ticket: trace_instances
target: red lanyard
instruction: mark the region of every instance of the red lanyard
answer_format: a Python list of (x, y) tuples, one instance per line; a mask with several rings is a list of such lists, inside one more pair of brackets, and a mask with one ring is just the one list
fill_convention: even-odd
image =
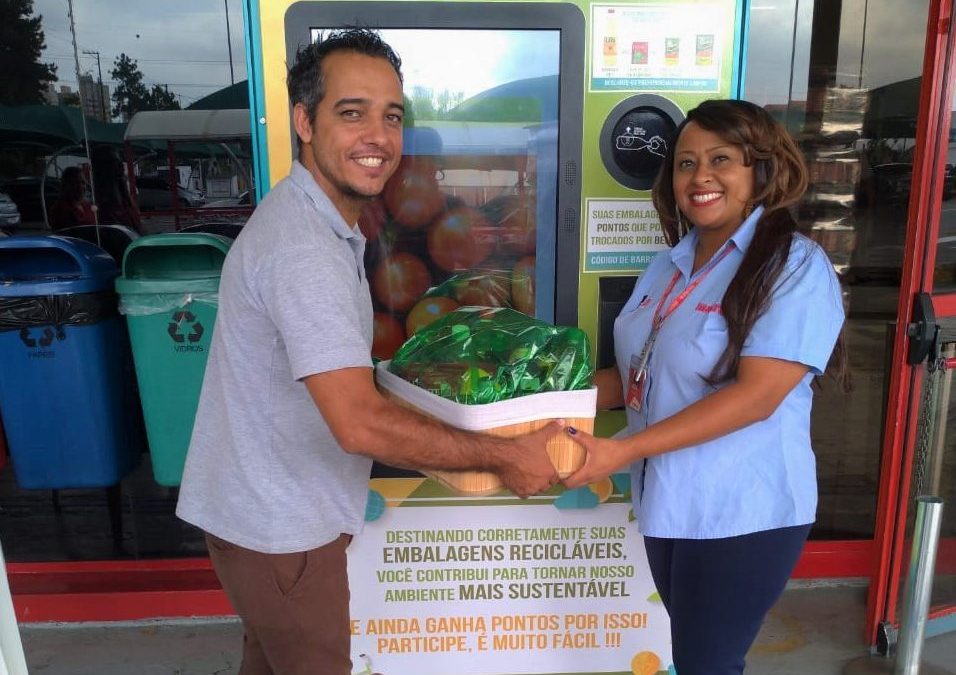
[(682, 274), (678, 268), (662, 295), (654, 314), (652, 322), (652, 332), (656, 333), (660, 328), (665, 320), (672, 314), (701, 283), (706, 277), (731, 251), (733, 247), (729, 243), (718, 256), (714, 258), (701, 270), (696, 278), (677, 296), (671, 302), (666, 311), (662, 314), (664, 303), (675, 287)]

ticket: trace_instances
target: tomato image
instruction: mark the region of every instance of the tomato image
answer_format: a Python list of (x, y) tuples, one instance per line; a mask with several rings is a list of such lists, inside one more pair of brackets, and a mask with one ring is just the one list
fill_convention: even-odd
[(488, 202), (482, 206), (482, 212), (493, 222), (500, 226), (499, 239), (499, 245), (502, 251), (515, 255), (525, 255), (536, 251), (536, 226), (535, 201), (532, 195), (526, 192), (520, 192), (517, 194), (500, 196)]
[(376, 198), (365, 205), (357, 223), (360, 230), (367, 240), (371, 242), (376, 240), (380, 235), (385, 225), (387, 217), (384, 203), (381, 198)]
[(511, 273), (511, 300), (515, 309), (530, 316), (534, 316), (534, 255), (529, 255), (518, 261)]
[(407, 311), (431, 286), (431, 276), (424, 263), (417, 257), (408, 253), (394, 253), (383, 260), (375, 270), (371, 280), (372, 289), (375, 296), (386, 308), (399, 312)]
[(526, 256), (518, 261), (515, 265), (512, 272), (512, 301), (515, 309), (530, 316), (534, 316), (535, 310), (535, 256)]
[(386, 313), (376, 312), (373, 317), (373, 337), (372, 356), (381, 359), (390, 359), (405, 340), (405, 332), (400, 322), (392, 316)]
[(498, 230), (477, 210), (465, 206), (445, 212), (429, 229), (427, 237), (427, 247), (431, 258), (438, 267), (448, 272), (477, 267), (494, 249)]
[(476, 271), (464, 275), (453, 282), (453, 296), (464, 306), (499, 307), (510, 307), (511, 291), (511, 279), (507, 272), (496, 272), (492, 271), (482, 272)]
[(419, 329), (426, 326), (445, 314), (458, 308), (460, 304), (451, 298), (440, 296), (422, 298), (410, 311), (406, 318), (405, 327), (408, 336), (414, 335)]
[(434, 162), (426, 158), (420, 157), (405, 156), (401, 160), (396, 172), (385, 185), (382, 195), (387, 211), (399, 225), (409, 229), (420, 229), (432, 222), (445, 207), (444, 196), (439, 189), (437, 177), (438, 169)]

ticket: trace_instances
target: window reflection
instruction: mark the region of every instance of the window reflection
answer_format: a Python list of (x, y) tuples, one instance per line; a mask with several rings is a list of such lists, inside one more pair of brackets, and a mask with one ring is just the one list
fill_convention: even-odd
[[(248, 108), (241, 4), (236, 0), (212, 4), (178, 0), (156, 3), (139, 0), (103, 0), (73, 3), (77, 60), (65, 0), (35, 0), (23, 3), (5, 3), (1, 30), (18, 47), (4, 51), (12, 42), (1, 38), (4, 68), (0, 90), (0, 234), (49, 234), (43, 218), (77, 174), (66, 169), (79, 166), (87, 201), (94, 196), (85, 140), (90, 140), (90, 155), (125, 157), (124, 137), (130, 110), (117, 109), (124, 79), (113, 74), (124, 63), (135, 64), (142, 88), (137, 109), (178, 108), (215, 112)], [(119, 558), (203, 557), (206, 549), (200, 532), (175, 518), (176, 490), (156, 484), (147, 454), (122, 482), (122, 488), (47, 490), (21, 488), (0, 439), (0, 538), (8, 561), (99, 560)], [(165, 142), (136, 143), (131, 147), (147, 233), (174, 229), (174, 217), (160, 213), (174, 205), (171, 186), (176, 183), (180, 208), (191, 216), (178, 224), (203, 221), (200, 226), (221, 225), (228, 234), (220, 213), (247, 214), (253, 204), (250, 143), (186, 143), (176, 146), (176, 161), (171, 169)], [(100, 230), (100, 240), (107, 252), (119, 259), (131, 237), (121, 227)], [(35, 19), (40, 46), (34, 52), (23, 47), (30, 17)], [(81, 225), (70, 234), (82, 238), (95, 235)], [(23, 21), (14, 15), (24, 6)], [(32, 70), (30, 63), (47, 66)], [(14, 420), (6, 419), (8, 433)], [(46, 401), (36, 400), (38, 411)], [(115, 357), (124, 355), (117, 345)]]
[[(212, 137), (175, 145), (173, 160), (162, 134), (124, 146), (124, 137), (130, 117), (140, 111), (248, 109), (241, 7), (235, 0), (211, 8), (180, 0), (158, 5), (138, 0), (75, 4), (72, 30), (66, 5), (59, 0), (31, 0), (15, 25), (16, 32), (32, 36), (35, 49), (19, 48), (5, 63), (13, 73), (5, 73), (0, 131), (0, 195), (0, 228), (13, 233), (42, 233), (74, 223), (50, 223), (49, 211), (61, 196), (61, 176), (68, 167), (79, 167), (88, 186), (96, 186), (87, 199), (114, 192), (131, 192), (137, 208), (124, 208), (124, 217), (100, 219), (133, 227), (145, 234), (228, 220), (243, 223), (255, 201), (251, 171), (251, 142)], [(88, 155), (110, 151), (130, 161), (120, 185), (105, 187)], [(136, 191), (127, 177), (131, 175), (137, 180)]]
[(847, 309), (847, 341), (855, 390), (846, 396), (825, 385), (817, 397), (812, 428), (817, 459), (820, 494), (817, 522), (811, 536), (817, 539), (864, 538), (873, 537), (886, 392), (900, 284), (923, 53), (927, 0), (845, 0), (841, 3), (807, 0), (760, 1), (751, 6), (751, 32), (744, 97), (768, 108), (791, 131), (806, 156), (811, 183), (797, 214), (803, 230), (825, 248), (842, 281)]
[(934, 277), (934, 292), (956, 292), (956, 94), (954, 94), (953, 107), (943, 179), (941, 211)]
[[(384, 29), (381, 36), (401, 54), (406, 96), (406, 124), (402, 164), (386, 185), (381, 197), (368, 205), (358, 223), (369, 240), (365, 264), (372, 283), (376, 330), (372, 353), (376, 358), (389, 359), (403, 342), (430, 321), (462, 305), (511, 306), (523, 312), (553, 321), (546, 303), (539, 307), (534, 298), (553, 296), (558, 134), (560, 34), (552, 30), (474, 30), (452, 29)], [(482, 68), (475, 68), (474, 54), (482, 53)], [(412, 275), (419, 279), (416, 287), (406, 282)], [(435, 60), (435, 50), (446, 56)]]

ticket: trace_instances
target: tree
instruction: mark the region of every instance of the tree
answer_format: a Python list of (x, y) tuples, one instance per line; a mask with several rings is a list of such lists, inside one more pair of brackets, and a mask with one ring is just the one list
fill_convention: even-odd
[(41, 26), (42, 16), (33, 16), (33, 0), (0, 0), (0, 104), (19, 105), (44, 103), (43, 95), (48, 84), (56, 80), (56, 65), (40, 63), (40, 55), (45, 46), (45, 37)]
[(112, 98), (115, 104), (112, 110), (112, 116), (128, 120), (138, 111), (148, 109), (149, 93), (143, 82), (143, 75), (139, 69), (137, 62), (122, 52), (115, 60), (109, 76), (118, 83), (112, 94)]
[(110, 72), (112, 79), (118, 83), (113, 92), (112, 97), (115, 104), (112, 110), (112, 114), (126, 120), (130, 119), (136, 112), (146, 110), (160, 110), (181, 109), (175, 95), (160, 85), (153, 85), (152, 89), (148, 90), (143, 82), (143, 73), (139, 70), (137, 62), (122, 52), (114, 61), (114, 65)]
[(431, 89), (415, 88), (412, 94), (412, 108), (414, 109), (416, 118), (422, 120), (441, 120), (448, 119), (449, 112), (462, 102), (464, 96), (463, 92), (451, 92), (447, 88), (436, 94)]
[(75, 92), (65, 94), (61, 94), (58, 98), (58, 105), (64, 106), (81, 107), (81, 102), (80, 95)]
[(150, 109), (155, 110), (179, 110), (181, 107), (176, 98), (175, 94), (170, 92), (165, 88), (157, 84), (153, 86), (149, 94), (150, 102)]

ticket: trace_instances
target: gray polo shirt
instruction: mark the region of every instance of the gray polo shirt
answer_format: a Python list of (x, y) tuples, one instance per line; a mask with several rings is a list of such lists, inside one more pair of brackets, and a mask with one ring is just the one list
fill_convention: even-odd
[(223, 267), (216, 324), (180, 492), (177, 516), (218, 537), (261, 553), (285, 553), (311, 549), (335, 539), (341, 533), (359, 533), (363, 524), (371, 459), (345, 453), (334, 438), (301, 380), (306, 376), (348, 367), (371, 367), (372, 305), (363, 265), (365, 238), (346, 223), (307, 170), (296, 161), (289, 176), (277, 184), (259, 205), (230, 250)]

